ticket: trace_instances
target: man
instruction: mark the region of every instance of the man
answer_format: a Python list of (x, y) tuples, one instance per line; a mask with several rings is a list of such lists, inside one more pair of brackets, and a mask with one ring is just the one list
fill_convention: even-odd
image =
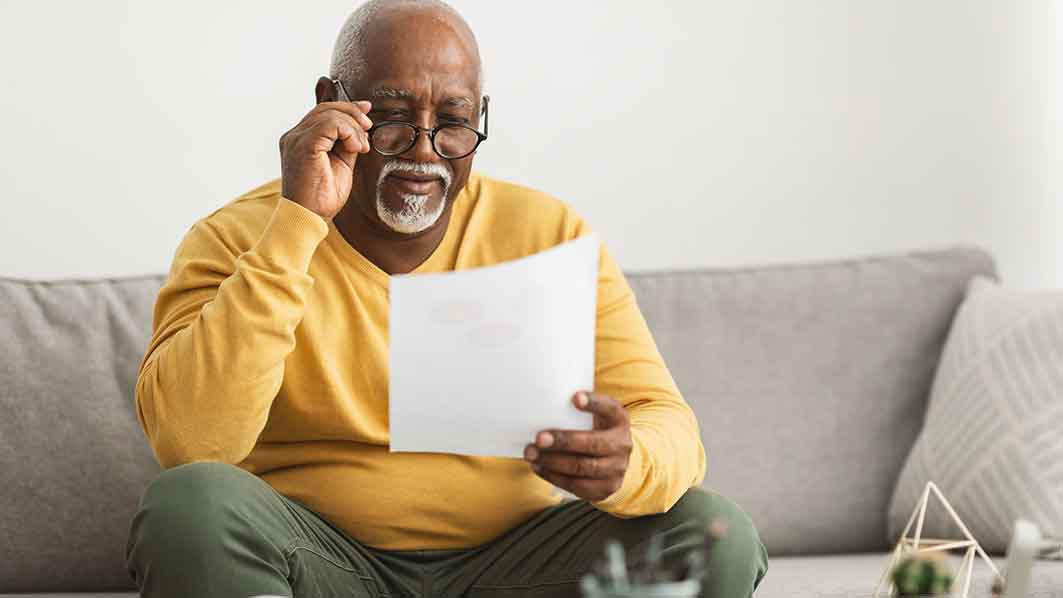
[[(281, 138), (282, 178), (244, 195), (193, 225), (177, 251), (168, 280), (157, 298), (153, 335), (137, 381), (138, 416), (164, 472), (147, 488), (132, 526), (128, 549), (129, 570), (146, 598), (243, 598), (251, 596), (578, 596), (578, 580), (602, 555), (606, 540), (619, 539), (635, 556), (654, 533), (664, 533), (667, 559), (677, 564), (701, 542), (708, 523), (722, 518), (728, 533), (715, 546), (703, 595), (731, 598), (750, 596), (766, 569), (766, 556), (753, 525), (735, 504), (695, 488), (704, 477), (705, 458), (696, 419), (678, 393), (616, 263), (604, 250), (600, 261), (595, 388), (571, 397), (576, 407), (594, 415), (594, 430), (546, 430), (527, 440), (525, 460), (388, 451), (388, 275), (466, 269), (529, 255), (587, 233), (587, 226), (566, 205), (543, 194), (470, 172), (475, 151), (489, 130), (477, 41), (460, 15), (438, 0), (372, 0), (353, 13), (338, 37), (330, 77), (317, 80), (315, 108)], [(580, 499), (561, 503), (555, 486)]]

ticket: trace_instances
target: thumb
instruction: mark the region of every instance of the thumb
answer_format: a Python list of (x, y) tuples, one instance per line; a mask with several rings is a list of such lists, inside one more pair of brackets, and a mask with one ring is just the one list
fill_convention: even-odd
[(573, 403), (579, 410), (594, 414), (594, 429), (609, 429), (628, 422), (628, 415), (622, 404), (611, 397), (603, 394), (581, 391), (573, 395)]

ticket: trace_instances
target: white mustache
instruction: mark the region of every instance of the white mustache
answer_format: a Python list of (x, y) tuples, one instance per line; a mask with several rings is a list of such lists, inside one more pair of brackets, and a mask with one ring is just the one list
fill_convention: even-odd
[(449, 170), (441, 164), (435, 163), (424, 163), (416, 162), (400, 159), (394, 159), (385, 163), (382, 168), (379, 178), (379, 183), (383, 183), (384, 178), (393, 172), (403, 172), (421, 175), (432, 175), (437, 176), (442, 179), (445, 187), (449, 188), (451, 181), (451, 175)]

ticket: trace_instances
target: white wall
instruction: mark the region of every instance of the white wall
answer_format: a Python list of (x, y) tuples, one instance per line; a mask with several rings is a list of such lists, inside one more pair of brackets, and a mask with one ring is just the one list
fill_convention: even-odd
[[(983, 244), (997, 255), (1005, 281), (1017, 287), (1063, 286), (1063, 183), (1060, 178), (1060, 10), (1052, 0), (761, 0), (644, 2), (455, 0), (480, 37), (492, 101), (492, 137), (478, 157), (478, 169), (549, 191), (573, 204), (600, 230), (626, 268), (713, 266), (813, 259), (967, 242)], [(311, 106), (314, 80), (325, 71), (334, 36), (353, 1), (56, 2), (0, 0), (0, 275), (42, 278), (165, 271), (179, 238), (192, 222), (244, 190), (280, 174), (275, 140)]]

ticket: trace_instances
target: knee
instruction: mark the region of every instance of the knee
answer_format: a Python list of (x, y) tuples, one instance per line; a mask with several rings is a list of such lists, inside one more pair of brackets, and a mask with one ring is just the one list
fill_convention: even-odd
[(709, 491), (693, 488), (686, 493), (669, 512), (670, 516), (703, 534), (711, 529), (722, 533), (713, 546), (712, 561), (720, 561), (730, 567), (743, 569), (749, 567), (758, 582), (767, 571), (767, 554), (754, 523), (745, 511), (733, 501), (721, 495)]
[(194, 547), (215, 536), (233, 512), (233, 502), (244, 496), (246, 487), (259, 481), (253, 475), (235, 466), (219, 462), (195, 462), (168, 469), (157, 476), (146, 488), (134, 519), (129, 543), (138, 542), (150, 545), (155, 538), (172, 549), (175, 544), (189, 544)]
[(226, 505), (242, 494), (249, 484), (257, 484), (260, 480), (246, 471), (228, 463), (205, 461), (186, 464), (166, 470), (159, 475), (149, 484), (141, 500), (141, 506), (173, 516), (194, 512), (197, 517), (208, 517), (226, 509)]
[(668, 515), (692, 525), (696, 524), (703, 529), (708, 529), (709, 525), (720, 524), (727, 527), (727, 535), (735, 535), (747, 538), (759, 538), (753, 522), (740, 506), (730, 499), (716, 493), (698, 488), (692, 488), (669, 510)]

